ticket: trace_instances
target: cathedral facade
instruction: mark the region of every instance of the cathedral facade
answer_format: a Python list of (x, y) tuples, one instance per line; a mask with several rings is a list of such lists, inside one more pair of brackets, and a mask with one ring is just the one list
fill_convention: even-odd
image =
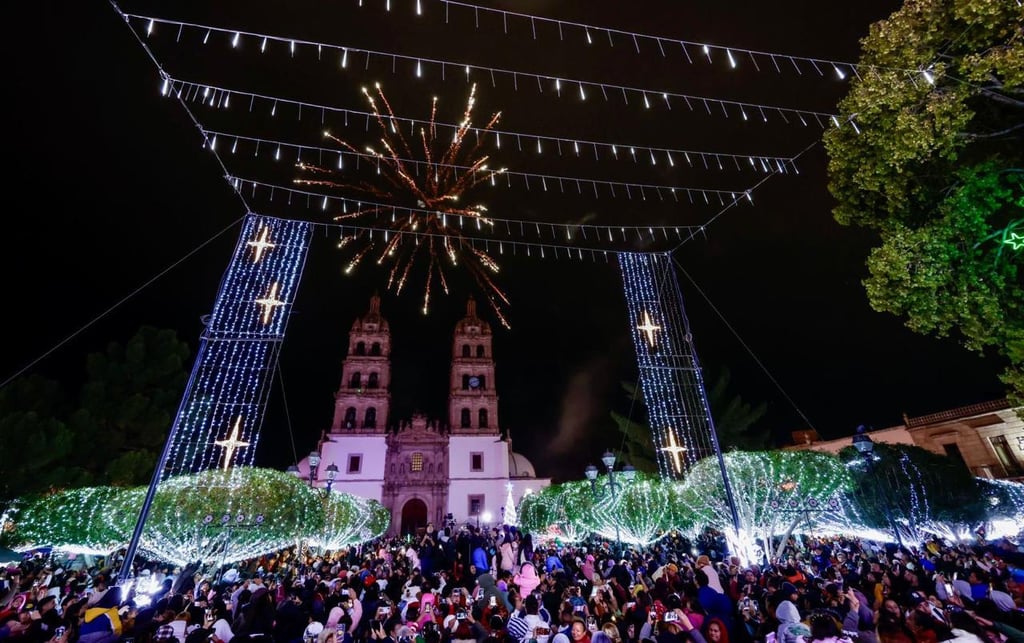
[[(391, 534), (409, 533), (432, 522), (439, 528), (448, 523), (501, 524), (509, 499), (517, 505), (523, 496), (550, 484), (550, 479), (538, 478), (529, 460), (511, 450), (510, 440), (500, 431), (491, 327), (478, 316), (474, 300), (468, 301), (466, 316), (456, 324), (453, 335), (447, 422), (428, 419), (421, 415), (399, 419), (390, 417), (391, 348), (389, 324), (380, 314), (380, 298), (374, 295), (367, 313), (353, 322), (339, 390), (335, 394), (334, 422), (318, 444), (321, 460), (313, 475), (316, 487), (327, 486), (328, 466), (337, 468), (331, 488), (382, 502), (392, 513)], [(299, 463), (299, 473), (309, 479), (310, 467), (308, 458)]]

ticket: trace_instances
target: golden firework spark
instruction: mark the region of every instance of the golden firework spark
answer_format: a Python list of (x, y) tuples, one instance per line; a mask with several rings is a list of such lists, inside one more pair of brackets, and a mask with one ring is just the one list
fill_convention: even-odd
[(433, 98), (429, 121), (420, 127), (412, 145), (403, 134), (390, 104), (378, 83), (374, 93), (362, 88), (380, 131), (380, 150), (368, 145), (363, 151), (326, 131), (324, 135), (345, 150), (372, 157), (377, 163), (378, 182), (335, 180), (338, 171), (301, 163), (300, 169), (312, 176), (295, 180), (300, 184), (323, 186), (368, 196), (375, 202), (371, 205), (363, 204), (356, 211), (335, 216), (335, 220), (374, 219), (387, 222), (388, 233), (382, 245), (376, 245), (368, 231), (358, 231), (342, 240), (341, 247), (357, 241), (355, 253), (344, 270), (351, 273), (366, 256), (376, 256), (378, 264), (391, 261), (387, 287), (400, 295), (414, 264), (425, 263), (427, 267), (422, 310), (427, 313), (435, 279), (445, 293), (449, 292), (446, 269), (461, 265), (475, 280), (502, 324), (509, 327), (503, 308), (510, 302), (491, 277), (500, 270), (495, 259), (462, 235), (459, 229), (469, 220), (478, 227), (493, 225), (483, 204), (461, 205), (469, 192), (506, 171), (487, 168), (488, 156), (482, 153), (487, 137), (499, 120), (500, 112), (494, 114), (485, 127), (475, 132), (475, 144), (466, 144), (466, 138), (472, 129), (471, 119), (475, 102), (476, 84), (472, 86), (461, 121), (450, 140), (439, 140), (436, 118), (439, 100)]

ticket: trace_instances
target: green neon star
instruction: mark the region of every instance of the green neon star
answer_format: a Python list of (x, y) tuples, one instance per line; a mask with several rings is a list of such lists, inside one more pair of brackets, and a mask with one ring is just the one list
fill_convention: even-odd
[(1024, 246), (1024, 234), (1013, 232), (1011, 232), (1003, 242), (1008, 245), (1014, 250), (1021, 250)]

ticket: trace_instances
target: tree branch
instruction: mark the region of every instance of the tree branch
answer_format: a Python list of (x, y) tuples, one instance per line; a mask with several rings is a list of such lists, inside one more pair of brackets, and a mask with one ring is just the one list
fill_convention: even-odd
[(964, 133), (960, 136), (968, 140), (976, 140), (996, 138), (1006, 135), (1017, 130), (1024, 129), (1024, 123), (1020, 123), (1006, 129), (999, 131), (982, 134), (983, 133)]

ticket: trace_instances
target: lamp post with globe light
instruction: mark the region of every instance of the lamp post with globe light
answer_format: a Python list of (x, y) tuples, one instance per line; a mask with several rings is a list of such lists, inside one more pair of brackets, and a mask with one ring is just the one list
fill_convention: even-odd
[[(606, 450), (600, 459), (605, 466), (608, 474), (608, 479), (602, 486), (606, 487), (613, 504), (617, 499), (620, 486), (616, 479), (615, 471), (616, 457), (610, 450)], [(604, 488), (599, 491), (597, 483), (598, 471), (597, 467), (591, 464), (585, 468), (584, 473), (591, 486), (591, 492), (596, 502), (605, 494)], [(621, 477), (628, 483), (635, 479), (636, 471), (632, 465), (626, 464), (620, 472)], [(621, 547), (620, 529), (617, 521), (615, 527), (617, 552), (615, 557), (618, 557)]]
[(308, 456), (309, 470), (309, 482), (311, 487), (314, 487), (318, 471), (318, 468), (321, 461), (321, 456), (319, 452), (313, 449)]
[(874, 443), (871, 437), (867, 434), (865, 425), (858, 425), (856, 432), (852, 439), (852, 443), (855, 448), (862, 456), (869, 467), (872, 467), (874, 459), (873, 455)]
[(326, 488), (327, 494), (330, 494), (334, 482), (339, 469), (333, 462), (326, 467), (327, 483)]

